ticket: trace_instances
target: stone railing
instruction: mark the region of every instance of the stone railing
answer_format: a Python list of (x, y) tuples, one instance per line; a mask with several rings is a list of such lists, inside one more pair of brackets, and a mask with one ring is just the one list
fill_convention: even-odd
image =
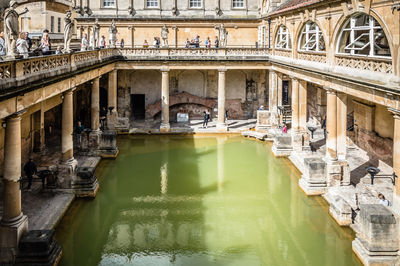
[(366, 58), (353, 56), (339, 55), (335, 55), (335, 65), (342, 67), (346, 67), (350, 68), (363, 70), (383, 73), (386, 74), (393, 74), (392, 60), (391, 58), (387, 59), (383, 58), (369, 58), (371, 57)]
[(320, 63), (326, 63), (327, 61), (326, 53), (318, 52), (307, 52), (299, 51), (298, 54), (298, 59), (303, 60), (315, 62)]
[(217, 48), (219, 49), (211, 48), (171, 48), (167, 49), (163, 48), (158, 49), (152, 48), (127, 48), (123, 49), (120, 49), (121, 54), (129, 59), (133, 58), (144, 59), (155, 59), (159, 58), (170, 59), (181, 59), (186, 57), (191, 58), (196, 57), (197, 61), (202, 59), (207, 60), (211, 57), (217, 58), (222, 57), (229, 60), (231, 58), (233, 59), (238, 56), (242, 57), (244, 59), (243, 57), (247, 57), (250, 59), (254, 59), (254, 57), (261, 57), (269, 55), (269, 49), (265, 48), (257, 49), (259, 48)]
[(290, 57), (288, 58), (292, 57), (292, 52), (291, 50), (277, 49), (276, 49), (274, 53), (275, 56)]

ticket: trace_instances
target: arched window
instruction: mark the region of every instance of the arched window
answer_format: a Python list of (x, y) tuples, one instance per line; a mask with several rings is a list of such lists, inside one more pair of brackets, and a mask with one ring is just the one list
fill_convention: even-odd
[(275, 48), (282, 49), (291, 49), (291, 45), (290, 36), (288, 29), (283, 25), (281, 25), (278, 30), (275, 40)]
[(337, 53), (359, 56), (375, 56), (390, 57), (391, 55), (388, 41), (382, 28), (376, 20), (372, 16), (365, 14), (356, 14), (349, 19), (345, 24), (340, 34), (340, 35), (337, 47)]
[(325, 51), (325, 44), (322, 32), (316, 23), (310, 21), (305, 24), (302, 29), (299, 40), (298, 49), (298, 50), (303, 51), (314, 51), (318, 52), (321, 51)]

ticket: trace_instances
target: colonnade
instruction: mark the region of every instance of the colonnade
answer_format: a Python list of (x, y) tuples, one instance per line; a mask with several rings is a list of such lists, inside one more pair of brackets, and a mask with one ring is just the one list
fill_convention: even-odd
[[(169, 73), (170, 69), (167, 67), (162, 67), (161, 70), (161, 119), (160, 132), (170, 132), (169, 106)], [(218, 71), (218, 118), (216, 127), (218, 131), (226, 131), (227, 129), (226, 119), (225, 115), (226, 111), (226, 74), (227, 68), (219, 68)]]
[[(28, 217), (22, 213), (21, 204), (21, 178), (22, 174), (21, 167), (22, 163), (21, 158), (21, 119), (25, 112), (24, 110), (7, 117), (4, 121), (5, 130), (4, 153), (4, 170), (3, 174), (4, 192), (4, 205), (3, 212), (0, 223), (0, 250), (9, 249), (13, 253), (18, 246), (19, 239), (28, 228)], [(62, 94), (62, 107), (61, 150), (62, 154), (60, 162), (61, 165), (71, 163), (74, 159), (73, 136), (74, 125), (73, 102), (73, 94), (76, 88), (70, 88)], [(99, 131), (99, 107), (100, 103), (99, 82), (99, 76), (93, 80), (91, 95), (91, 126), (92, 131)], [(109, 105), (114, 107), (113, 113), (116, 109), (117, 96), (116, 91), (117, 71), (112, 71), (109, 75), (108, 101)]]

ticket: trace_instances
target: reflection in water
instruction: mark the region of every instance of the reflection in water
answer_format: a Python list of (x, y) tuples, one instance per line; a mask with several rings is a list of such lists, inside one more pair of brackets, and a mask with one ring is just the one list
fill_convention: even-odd
[(264, 144), (243, 139), (239, 137), (176, 137), (139, 136), (119, 138), (120, 156), (114, 161), (103, 161), (96, 173), (99, 177), (102, 190), (94, 201), (77, 201), (64, 218), (57, 230), (57, 238), (62, 245), (64, 256), (60, 265), (247, 265), (358, 265), (351, 251), (351, 238), (346, 230), (339, 227), (327, 213), (324, 203), (317, 198), (304, 196), (297, 187), (298, 173), (288, 167), (287, 160), (274, 158)]

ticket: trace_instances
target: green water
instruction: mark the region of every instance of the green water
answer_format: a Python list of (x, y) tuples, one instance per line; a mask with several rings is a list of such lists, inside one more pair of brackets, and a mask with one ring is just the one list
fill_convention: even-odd
[(95, 200), (77, 200), (58, 226), (56, 236), (63, 249), (62, 265), (244, 265), (360, 265), (351, 250), (352, 233), (340, 228), (329, 215), (326, 205), (320, 197), (306, 197), (297, 186), (299, 174), (286, 159), (274, 158), (267, 144), (238, 137), (210, 137), (140, 136), (136, 137), (123, 137), (118, 140), (120, 151), (118, 159), (102, 161), (96, 172), (101, 186)]

